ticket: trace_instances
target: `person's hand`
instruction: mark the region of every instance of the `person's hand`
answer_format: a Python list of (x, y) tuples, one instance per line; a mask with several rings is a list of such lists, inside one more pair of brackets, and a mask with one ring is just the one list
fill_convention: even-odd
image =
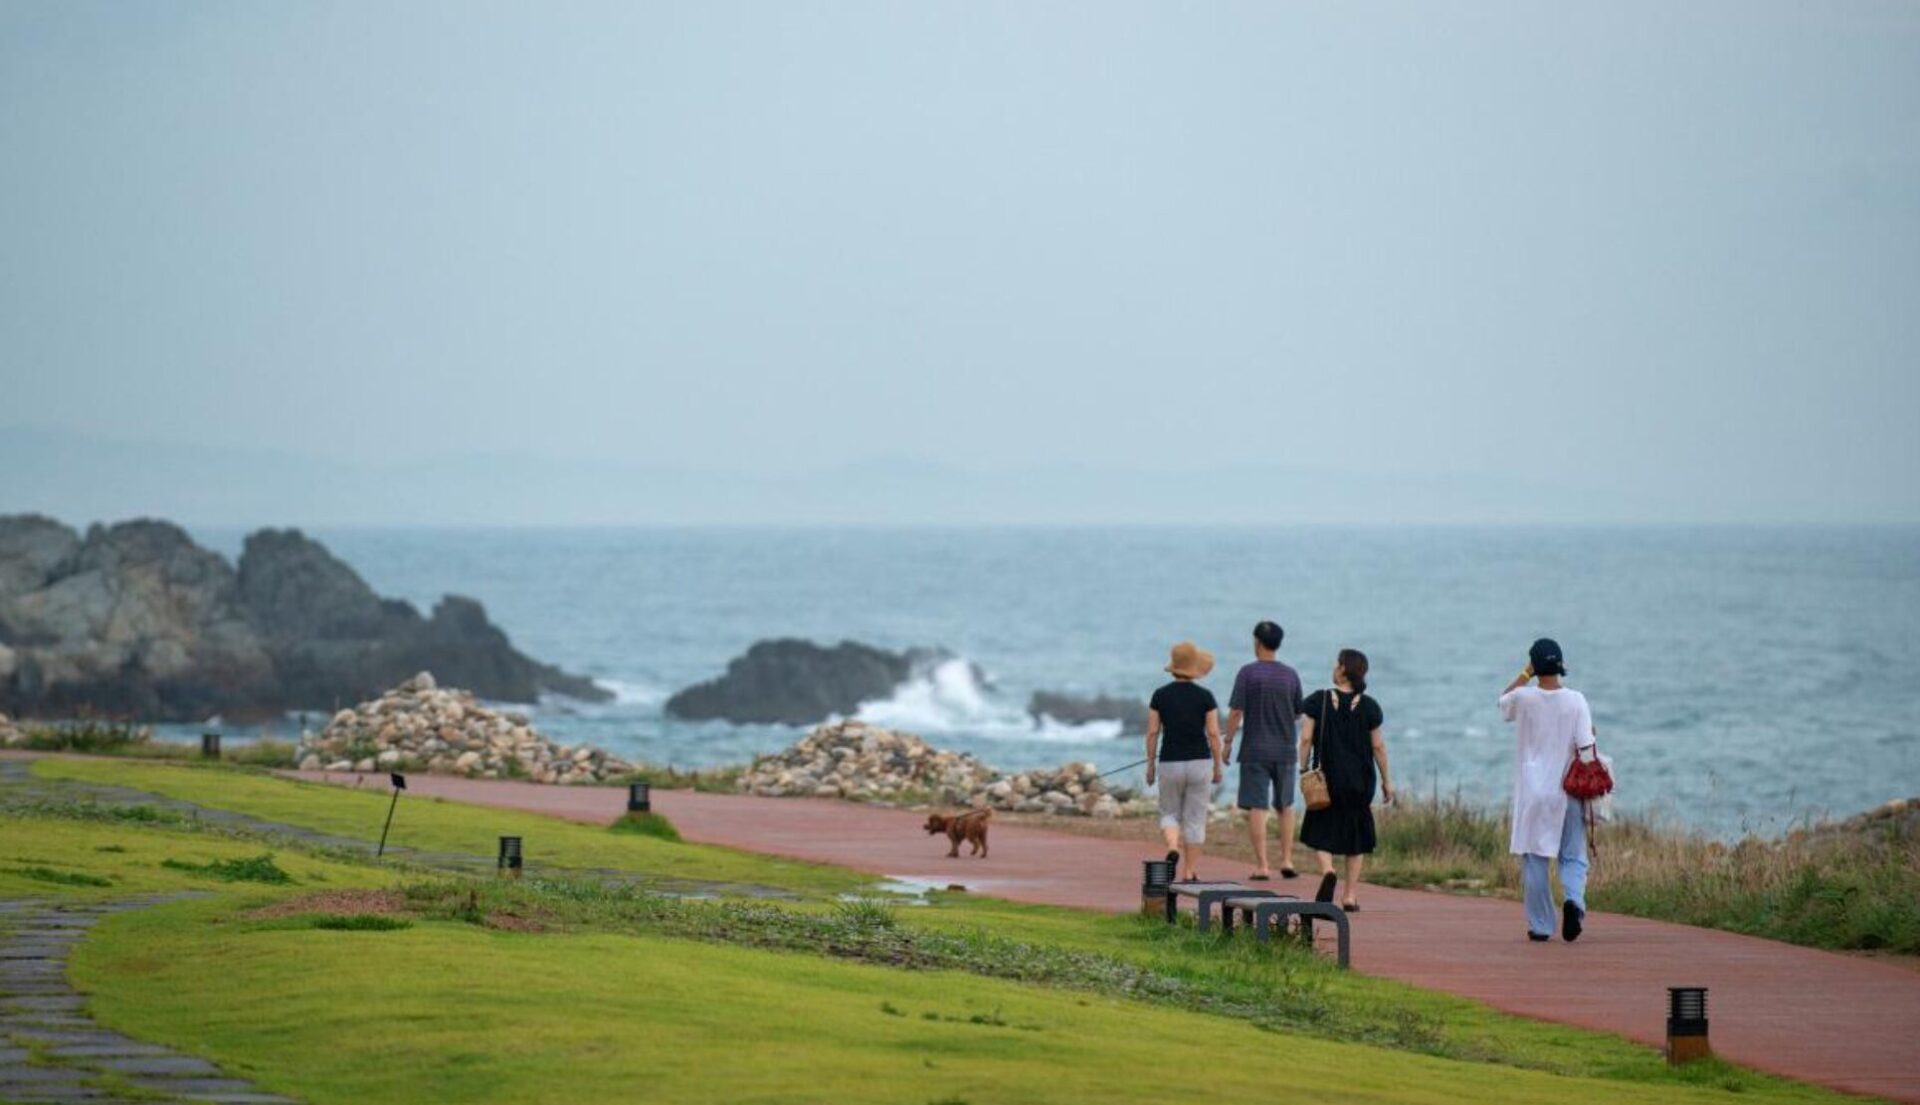
[(1217, 761), (1212, 768), (1212, 784), (1217, 785), (1223, 781), (1223, 773), (1220, 765)]
[(1155, 786), (1156, 778), (1155, 766), (1151, 762), (1146, 766), (1145, 777), (1145, 786), (1150, 787)]
[(1523, 667), (1519, 678), (1522, 683), (1529, 682), (1536, 676), (1530, 663)]
[(1383, 804), (1387, 806), (1391, 806), (1395, 804), (1396, 798), (1396, 793), (1391, 784), (1383, 781), (1381, 785)]

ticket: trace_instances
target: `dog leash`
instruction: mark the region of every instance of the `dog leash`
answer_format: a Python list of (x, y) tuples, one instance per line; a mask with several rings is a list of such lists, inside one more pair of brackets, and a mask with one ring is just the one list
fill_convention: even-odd
[(1144, 759), (1102, 773), (1096, 778), (1102, 778), (1145, 765), (1148, 761)]

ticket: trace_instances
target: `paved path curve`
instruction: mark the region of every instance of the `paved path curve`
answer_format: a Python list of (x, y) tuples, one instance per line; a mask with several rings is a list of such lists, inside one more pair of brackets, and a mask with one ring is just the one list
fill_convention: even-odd
[[(249, 1081), (226, 1076), (208, 1061), (103, 1029), (89, 1016), (85, 997), (71, 987), (64, 972), (67, 953), (102, 916), (168, 901), (178, 897), (161, 895), (110, 902), (66, 902), (55, 899), (0, 899), (0, 1100), (26, 1105), (154, 1105), (158, 1102), (188, 1101), (224, 1105), (295, 1105), (291, 1099), (262, 1091)], [(93, 1084), (104, 1075), (116, 1075), (140, 1092), (137, 1100)], [(28, 1062), (34, 1050), (40, 1051), (41, 1062)]]
[[(1364, 911), (1354, 916), (1354, 966), (1359, 970), (1465, 996), (1526, 1016), (1613, 1032), (1656, 1046), (1664, 1042), (1666, 986), (1703, 985), (1710, 988), (1712, 1043), (1722, 1055), (1748, 1066), (1853, 1092), (1920, 1103), (1920, 971), (1756, 938), (1618, 915), (1595, 913), (1579, 943), (1530, 944), (1516, 903), (1368, 886), (1360, 896)], [(944, 859), (946, 840), (921, 832), (924, 815), (832, 801), (654, 791), (654, 808), (669, 817), (687, 840), (839, 865), (875, 874), (966, 884), (969, 889), (1014, 900), (1114, 911), (1137, 910), (1140, 860), (1154, 854), (1153, 846), (1004, 824), (994, 826), (989, 860)], [(409, 792), (604, 824), (623, 812), (625, 791), (414, 775)], [(1202, 872), (1235, 878), (1245, 873), (1238, 861), (1212, 860)], [(538, 864), (538, 840), (528, 839), (529, 866)]]

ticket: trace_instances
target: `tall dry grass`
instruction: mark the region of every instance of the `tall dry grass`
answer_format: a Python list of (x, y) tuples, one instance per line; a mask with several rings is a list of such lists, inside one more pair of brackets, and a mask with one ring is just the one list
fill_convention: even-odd
[[(1920, 801), (1905, 801), (1842, 822), (1811, 825), (1777, 838), (1748, 837), (1730, 844), (1647, 819), (1629, 818), (1598, 827), (1588, 898), (1590, 907), (1773, 938), (1810, 946), (1920, 954)], [(1408, 801), (1378, 812), (1379, 844), (1367, 877), (1380, 884), (1493, 894), (1518, 893), (1519, 864), (1507, 851), (1507, 816), (1474, 807), (1456, 795)]]

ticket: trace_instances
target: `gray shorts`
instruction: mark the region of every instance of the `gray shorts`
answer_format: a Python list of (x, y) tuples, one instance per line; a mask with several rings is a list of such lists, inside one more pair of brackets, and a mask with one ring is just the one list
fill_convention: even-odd
[(1204, 843), (1210, 808), (1210, 797), (1212, 786), (1212, 761), (1208, 759), (1160, 762), (1157, 766), (1158, 804), (1161, 828), (1179, 828), (1182, 841), (1195, 844)]
[(1294, 801), (1297, 763), (1290, 761), (1256, 761), (1240, 763), (1237, 805), (1244, 810), (1290, 808)]

